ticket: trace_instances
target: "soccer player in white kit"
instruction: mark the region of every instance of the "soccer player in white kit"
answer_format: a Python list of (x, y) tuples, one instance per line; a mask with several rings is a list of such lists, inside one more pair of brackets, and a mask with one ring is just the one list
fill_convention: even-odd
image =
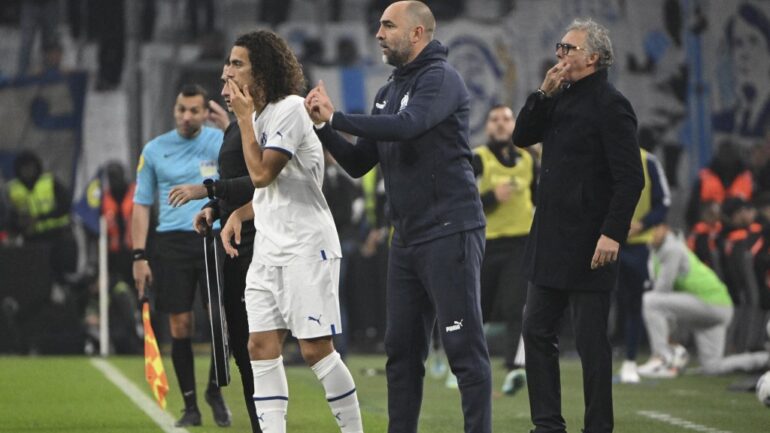
[(253, 258), (247, 275), (245, 297), (249, 326), (249, 350), (254, 378), (254, 402), (262, 430), (268, 432), (285, 432), (288, 401), (288, 388), (281, 352), (283, 341), (289, 329), (298, 340), (303, 357), (322, 383), (333, 415), (343, 433), (363, 432), (354, 380), (333, 346), (332, 335), (341, 332), (338, 293), (341, 248), (332, 216), (321, 190), (324, 170), (323, 149), (304, 106), (304, 99), (296, 94), (303, 90), (304, 79), (300, 65), (284, 40), (270, 31), (257, 31), (240, 36), (232, 47), (226, 72), (229, 87), (223, 93), (232, 107), (241, 130), (244, 156), (250, 176), (256, 188), (252, 202), (232, 214), (221, 234), (227, 254), (238, 255), (230, 240), (239, 242), (241, 222), (253, 218), (256, 229)]

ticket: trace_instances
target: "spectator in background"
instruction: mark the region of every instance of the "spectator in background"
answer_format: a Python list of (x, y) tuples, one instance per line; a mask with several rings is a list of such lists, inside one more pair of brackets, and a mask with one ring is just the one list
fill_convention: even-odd
[(729, 198), (722, 204), (723, 222), (723, 231), (718, 241), (724, 274), (724, 279), (735, 307), (735, 320), (731, 327), (729, 338), (730, 352), (744, 352), (760, 346), (765, 333), (760, 332), (763, 321), (759, 305), (760, 288), (755, 269), (755, 257), (763, 250), (762, 226), (755, 222), (757, 212), (750, 203), (740, 198)]
[[(107, 234), (107, 252), (110, 298), (110, 339), (117, 354), (141, 354), (142, 344), (141, 335), (136, 331), (142, 328), (136, 301), (136, 293), (133, 286), (132, 261), (131, 217), (133, 212), (135, 183), (128, 180), (123, 163), (112, 161), (106, 164), (102, 178), (101, 213), (105, 218)], [(94, 296), (88, 312), (98, 317), (98, 296)]]
[(71, 192), (49, 172), (45, 172), (40, 157), (29, 151), (22, 151), (14, 161), (15, 178), (8, 183), (7, 188), (10, 207), (9, 231), (19, 236), (27, 243), (43, 243), (51, 246), (51, 267), (56, 283), (64, 284), (66, 275), (75, 272), (77, 264), (77, 247), (71, 229), (70, 211), (71, 207)]
[(61, 45), (58, 41), (56, 41), (43, 46), (43, 60), (42, 67), (38, 75), (43, 78), (57, 78), (62, 75), (61, 64), (63, 53), (63, 49)]
[(649, 274), (648, 269), (649, 249), (648, 245), (652, 238), (652, 229), (664, 221), (671, 203), (669, 186), (663, 169), (655, 155), (641, 148), (641, 155), (645, 184), (633, 215), (627, 241), (619, 256), (619, 275), (616, 294), (618, 309), (618, 317), (622, 320), (625, 339), (625, 358), (619, 374), (621, 383), (638, 383), (640, 379), (637, 370), (636, 357), (643, 326), (642, 317), (642, 296), (649, 284)]
[(724, 279), (724, 274), (721, 265), (721, 260), (717, 242), (722, 230), (721, 213), (721, 208), (720, 204), (714, 201), (707, 201), (700, 204), (699, 218), (691, 229), (687, 239), (688, 248), (695, 253), (699, 260), (716, 272), (719, 277)]
[(701, 204), (705, 202), (713, 201), (720, 204), (728, 197), (738, 197), (748, 201), (752, 199), (754, 187), (752, 175), (740, 152), (739, 147), (730, 141), (723, 141), (708, 166), (700, 170), (699, 175), (692, 188), (688, 206), (686, 211), (685, 220), (688, 228), (692, 228), (697, 221)]
[(669, 340), (673, 331), (672, 324), (680, 329), (693, 332), (701, 366), (700, 371), (707, 374), (719, 374), (739, 370), (750, 371), (766, 368), (768, 363), (768, 352), (747, 353), (725, 357), (724, 351), (728, 326), (733, 316), (733, 304), (726, 287), (713, 271), (700, 262), (686, 246), (684, 241), (671, 232), (665, 224), (654, 229), (652, 240), (653, 289), (644, 294), (644, 317), (653, 356), (650, 360), (639, 368), (640, 376), (654, 378), (675, 378), (687, 364), (688, 357), (684, 348), (679, 345), (670, 345)]
[[(186, 12), (188, 20), (190, 37), (195, 41), (202, 32), (203, 35), (211, 33), (214, 29), (215, 11), (214, 0), (187, 0), (186, 7)], [(198, 17), (202, 15), (203, 20), (202, 27)]]
[(770, 309), (770, 191), (761, 193), (755, 197), (754, 204), (757, 210), (757, 221), (762, 227), (762, 236), (763, 246), (755, 258), (755, 268), (757, 275), (757, 279), (759, 290), (759, 304), (761, 309), (767, 313)]
[(5, 194), (6, 185), (2, 173), (0, 173), (0, 247), (7, 242), (8, 237), (9, 207), (8, 201), (7, 194)]
[(94, 23), (96, 36), (98, 44), (98, 74), (95, 89), (99, 91), (108, 91), (115, 90), (120, 84), (124, 65), (125, 43), (125, 4), (123, 0), (113, 1), (89, 1), (89, 13), (93, 14), (93, 19), (88, 21)]
[(59, 43), (58, 25), (60, 12), (58, 0), (22, 0), (20, 17), (21, 37), (18, 60), (17, 75), (21, 76), (28, 74), (29, 70), (31, 56), (33, 52), (34, 44), (37, 32), (40, 31), (42, 41), (41, 46), (44, 47)]
[(261, 3), (261, 9), (258, 17), (258, 21), (267, 23), (274, 28), (288, 19), (291, 10), (292, 0), (263, 0)]
[(102, 186), (102, 214), (105, 218), (107, 226), (108, 246), (108, 267), (111, 279), (110, 286), (112, 287), (120, 281), (130, 284), (133, 282), (132, 267), (132, 260), (131, 217), (133, 210), (133, 203), (135, 184), (127, 179), (124, 166), (120, 162), (112, 161), (107, 164), (105, 168), (104, 184)]
[(516, 147), (513, 143), (512, 136), (516, 122), (514, 114), (510, 108), (504, 105), (495, 105), (488, 111), (486, 125), (487, 143), (474, 149), (473, 167), (478, 183), (485, 215), (487, 220), (485, 252), (481, 270), (481, 303), (484, 322), (503, 321), (506, 326), (504, 341), (504, 366), (509, 373), (504, 384), (503, 393), (515, 393), (512, 371), (525, 367), (514, 362), (521, 333), (523, 307), (526, 299), (527, 281), (522, 266), (524, 252), (533, 217), (535, 196), (538, 174), (538, 160), (529, 150)]

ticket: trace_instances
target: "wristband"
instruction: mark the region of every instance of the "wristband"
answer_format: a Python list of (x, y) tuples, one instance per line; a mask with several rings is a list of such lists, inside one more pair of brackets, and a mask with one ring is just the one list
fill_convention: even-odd
[(132, 252), (132, 261), (137, 262), (135, 261), (147, 260), (147, 257), (145, 249), (133, 249)]
[(548, 98), (548, 96), (545, 91), (541, 90), (543, 89), (538, 88), (536, 91), (540, 99), (544, 99)]
[(215, 198), (214, 189), (214, 180), (213, 180), (209, 178), (203, 181), (203, 185), (205, 186), (207, 193), (207, 195), (209, 199), (213, 199)]

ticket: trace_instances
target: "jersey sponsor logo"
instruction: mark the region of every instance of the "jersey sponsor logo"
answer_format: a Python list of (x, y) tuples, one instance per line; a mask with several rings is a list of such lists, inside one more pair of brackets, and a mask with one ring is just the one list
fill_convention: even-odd
[(321, 326), (321, 319), (322, 315), (319, 314), (317, 318), (310, 316), (307, 317), (307, 320), (315, 322), (320, 326)]
[(455, 320), (453, 325), (447, 326), (445, 329), (447, 333), (461, 330), (463, 326), (463, 320), (465, 319), (461, 319), (458, 321)]
[(387, 101), (382, 101), (384, 102), (376, 102), (375, 105), (376, 108), (382, 110), (380, 109), (384, 109), (387, 103)]
[(260, 145), (261, 147), (265, 147), (267, 140), (267, 134), (264, 132), (262, 132), (260, 136)]

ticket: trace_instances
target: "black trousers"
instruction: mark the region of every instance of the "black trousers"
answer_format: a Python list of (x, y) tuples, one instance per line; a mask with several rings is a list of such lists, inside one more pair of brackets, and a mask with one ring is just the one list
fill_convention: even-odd
[(484, 323), (495, 321), (503, 321), (506, 326), (506, 333), (504, 341), (504, 365), (509, 371), (515, 367), (514, 361), (519, 343), (521, 332), (523, 308), (526, 300), (527, 280), (522, 265), (527, 239), (525, 235), (521, 236), (487, 239), (481, 271), (481, 302)]
[(612, 362), (611, 347), (607, 334), (607, 324), (611, 293), (607, 291), (583, 291), (554, 289), (529, 283), (527, 301), (524, 314), (523, 333), (526, 355), (526, 369), (532, 420), (535, 426), (535, 433), (565, 433), (566, 425), (561, 413), (561, 396), (558, 336), (560, 322), (568, 307), (571, 313), (577, 348), (582, 363), (585, 407), (585, 433), (608, 433), (613, 431), (612, 377)]
[(438, 329), (452, 372), (457, 376), (465, 422), (463, 430), (467, 433), (491, 433), (491, 371), (486, 342), (483, 332), (480, 302), (480, 269), (484, 248), (484, 230), (478, 229), (458, 233), (409, 247), (392, 246), (390, 251), (386, 297), (387, 324), (385, 338), (385, 349), (388, 357), (386, 368), (388, 391), (389, 433), (416, 433), (423, 392), (424, 364), (434, 323), (438, 320)]
[(223, 264), (223, 270), (224, 290), (223, 299), (230, 341), (230, 347), (241, 377), (246, 408), (250, 418), (253, 433), (261, 432), (253, 400), (254, 388), (253, 376), (248, 349), (249, 330), (244, 298), (247, 272), (252, 258), (252, 254), (245, 254), (239, 250), (240, 256), (233, 258), (225, 256)]

